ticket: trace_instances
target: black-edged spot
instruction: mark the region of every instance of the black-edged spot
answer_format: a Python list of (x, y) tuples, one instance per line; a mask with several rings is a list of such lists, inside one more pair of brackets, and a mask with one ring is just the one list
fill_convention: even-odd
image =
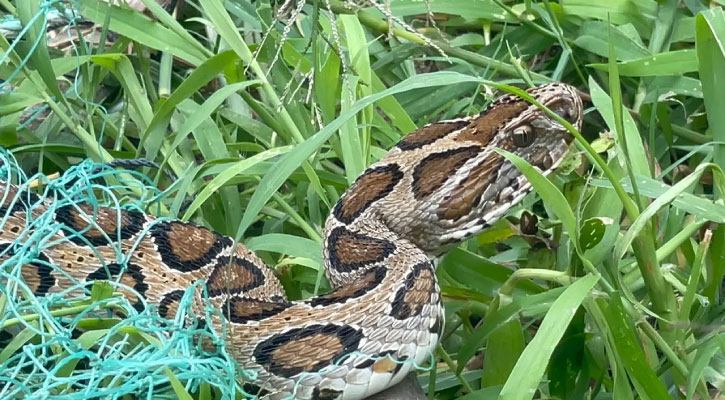
[(150, 231), (163, 262), (172, 268), (185, 272), (195, 271), (207, 265), (224, 249), (232, 244), (232, 240), (203, 227), (178, 221), (163, 221), (154, 224)]
[(372, 367), (373, 372), (380, 373), (388, 373), (392, 372), (394, 374), (398, 372), (402, 367), (404, 363), (409, 357), (403, 356), (398, 359), (395, 355), (395, 351), (391, 350), (387, 350), (370, 356), (354, 367), (358, 369), (363, 369)]
[(395, 319), (403, 320), (414, 316), (420, 314), (424, 306), (431, 303), (431, 298), (436, 289), (436, 279), (434, 270), (430, 262), (421, 262), (413, 267), (413, 269), (405, 279), (405, 285), (396, 292), (394, 300), (392, 304), (391, 314)]
[(369, 169), (359, 176), (356, 180), (340, 199), (332, 211), (335, 217), (343, 223), (348, 224), (358, 217), (363, 211), (376, 201), (388, 195), (402, 178), (403, 174), (397, 164), (390, 164)]
[[(53, 268), (48, 257), (41, 252), (37, 254), (36, 260), (21, 266), (21, 277), (32, 293), (36, 296), (45, 296), (56, 283), (56, 279), (53, 275)], [(0, 243), (0, 263), (14, 255), (15, 253), (11, 243)]]
[(158, 308), (158, 313), (162, 318), (169, 319), (173, 319), (177, 313), (179, 306), (181, 300), (185, 293), (185, 290), (176, 290), (166, 293), (162, 299), (159, 303)]
[(228, 320), (235, 323), (242, 324), (252, 321), (258, 321), (280, 313), (289, 307), (292, 304), (288, 302), (276, 302), (245, 298), (243, 297), (235, 296), (228, 299), (222, 306), (222, 313)]
[(350, 299), (358, 298), (362, 296), (379, 285), (386, 276), (387, 270), (385, 267), (379, 266), (363, 273), (352, 282), (337, 289), (327, 294), (310, 299), (308, 303), (312, 306), (325, 306), (338, 303), (343, 303)]
[(314, 388), (312, 395), (311, 400), (335, 400), (339, 398), (343, 393), (343, 391), (327, 388), (320, 389), (319, 386)]
[(465, 216), (470, 215), (472, 209), (480, 203), (483, 193), (498, 177), (498, 172), (505, 159), (497, 153), (490, 153), (486, 158), (481, 161), (471, 169), (465, 178), (461, 180), (458, 184), (443, 200), (440, 204), (436, 212), (438, 218), (446, 220), (456, 220)]
[(394, 244), (386, 240), (371, 237), (363, 234), (352, 232), (343, 227), (337, 227), (330, 232), (327, 241), (327, 246), (332, 267), (337, 271), (343, 273), (355, 271), (368, 265), (382, 261), (395, 251)]
[(120, 240), (128, 239), (141, 231), (145, 222), (145, 217), (141, 212), (133, 210), (118, 210), (114, 208), (102, 207), (96, 207), (87, 203), (59, 207), (55, 213), (55, 220), (67, 226), (68, 238), (73, 243), (84, 246), (89, 243), (93, 246), (104, 246)]
[(469, 160), (481, 152), (482, 149), (478, 146), (468, 146), (431, 154), (423, 158), (418, 165), (414, 168), (412, 188), (415, 199), (425, 198), (437, 190)]
[(363, 335), (362, 331), (345, 325), (326, 324), (328, 325), (313, 325), (303, 328), (294, 329), (274, 335), (257, 345), (253, 352), (256, 361), (271, 373), (288, 378), (292, 377), (302, 372), (316, 372), (339, 361), (348, 354), (356, 350)]
[(391, 373), (394, 375), (398, 373), (403, 366), (405, 361), (408, 358), (404, 357), (399, 360), (394, 360), (389, 357), (384, 357), (379, 359), (373, 363), (372, 368), (373, 372), (378, 373)]
[(443, 318), (439, 316), (434, 316), (434, 321), (433, 325), (429, 328), (429, 332), (436, 335), (440, 338), (442, 334), (443, 323), (442, 322)]
[(218, 258), (214, 269), (208, 278), (206, 283), (209, 296), (214, 297), (223, 294), (238, 294), (248, 292), (257, 287), (264, 285), (265, 281), (265, 277), (261, 268), (248, 260), (244, 258), (223, 256)]
[[(145, 276), (141, 267), (133, 263), (129, 263), (125, 266), (122, 264), (112, 263), (105, 266), (100, 267), (91, 273), (86, 277), (86, 281), (105, 280), (118, 282), (126, 286), (131, 287), (142, 297), (144, 297), (150, 285), (144, 282)], [(120, 291), (130, 300), (136, 300), (133, 306), (138, 310), (143, 309), (143, 303), (131, 293), (126, 293), (122, 290)]]
[(528, 102), (515, 97), (505, 96), (493, 102), (477, 117), (471, 120), (470, 124), (457, 135), (455, 141), (469, 141), (478, 142), (481, 146), (486, 146), (490, 144), (498, 130), (505, 124), (518, 116), (530, 106)]
[(454, 120), (452, 121), (443, 121), (424, 126), (410, 133), (402, 138), (395, 146), (405, 151), (416, 149), (432, 143), (456, 131), (465, 127), (470, 123), (466, 120)]

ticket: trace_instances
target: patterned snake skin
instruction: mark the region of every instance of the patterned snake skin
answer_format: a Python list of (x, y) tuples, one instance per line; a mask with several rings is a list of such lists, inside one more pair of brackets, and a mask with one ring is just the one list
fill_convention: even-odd
[[(497, 147), (519, 155), (547, 175), (559, 164), (573, 140), (568, 131), (536, 107), (515, 96), (505, 94), (478, 115), (426, 125), (406, 136), (381, 159), (363, 172), (334, 206), (325, 224), (323, 244), (324, 268), (334, 291), (302, 301), (288, 301), (279, 281), (255, 254), (230, 239), (202, 227), (179, 221), (161, 221), (136, 211), (96, 207), (86, 203), (58, 207), (53, 216), (64, 228), (56, 233), (55, 244), (39, 255), (46, 263), (23, 264), (21, 274), (30, 291), (40, 297), (83, 282), (101, 279), (117, 280), (145, 298), (145, 304), (130, 290), (122, 291), (135, 305), (154, 304), (162, 317), (173, 319), (185, 290), (196, 280), (205, 280), (209, 299), (226, 320), (227, 347), (243, 369), (255, 371), (258, 378), (245, 384), (245, 391), (265, 399), (363, 399), (398, 383), (414, 366), (426, 363), (440, 338), (444, 319), (433, 259), (496, 221), (530, 190), (530, 184), (512, 164), (492, 149)], [(35, 216), (47, 209), (49, 200), (42, 201), (12, 185), (0, 184), (0, 215), (11, 214), (0, 230), (0, 248), (7, 258), (18, 235), (26, 229), (28, 209)], [(528, 90), (534, 98), (579, 128), (582, 116), (582, 102), (573, 88), (556, 82)], [(127, 255), (127, 263), (116, 263), (118, 247)], [(202, 296), (197, 295), (193, 307), (203, 311)], [(221, 327), (220, 316), (204, 322)]]

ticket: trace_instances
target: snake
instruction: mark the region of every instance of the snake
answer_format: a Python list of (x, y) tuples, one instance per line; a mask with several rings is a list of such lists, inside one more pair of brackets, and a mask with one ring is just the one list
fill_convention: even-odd
[[(226, 349), (243, 370), (254, 371), (254, 377), (242, 383), (244, 391), (261, 399), (357, 400), (369, 397), (400, 382), (413, 368), (427, 362), (440, 341), (445, 322), (436, 270), (438, 261), (447, 251), (493, 224), (532, 190), (530, 182), (498, 148), (520, 157), (545, 176), (555, 170), (571, 147), (574, 138), (566, 127), (539, 107), (512, 93), (495, 98), (481, 113), (425, 125), (402, 137), (383, 157), (364, 170), (334, 204), (324, 225), (322, 243), (323, 267), (332, 291), (303, 300), (289, 301), (280, 281), (256, 254), (227, 236), (188, 222), (153, 217), (139, 210), (99, 206), (89, 201), (51, 207), (53, 198), (42, 199), (25, 188), (5, 182), (0, 187), (0, 214), (6, 217), (0, 229), (0, 254), (4, 260), (11, 256), (31, 225), (29, 221), (50, 209), (59, 228), (35, 261), (17, 267), (29, 295), (46, 296), (88, 282), (107, 279), (117, 282), (123, 295), (139, 310), (152, 306), (161, 317), (174, 320), (188, 287), (201, 280), (206, 294), (193, 295), (192, 308), (212, 307), (218, 311), (203, 323), (226, 330)], [(526, 89), (532, 98), (579, 129), (582, 121), (582, 101), (575, 88), (564, 83), (550, 83)]]

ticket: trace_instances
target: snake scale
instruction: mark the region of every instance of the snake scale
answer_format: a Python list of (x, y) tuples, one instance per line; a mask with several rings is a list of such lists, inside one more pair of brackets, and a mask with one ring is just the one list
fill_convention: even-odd
[[(288, 301), (278, 278), (253, 252), (206, 228), (179, 221), (156, 219), (138, 211), (104, 208), (85, 203), (57, 207), (53, 219), (63, 225), (54, 244), (39, 255), (40, 262), (21, 265), (21, 275), (29, 290), (39, 297), (83, 282), (104, 279), (116, 280), (145, 298), (145, 304), (129, 289), (123, 293), (139, 308), (152, 303), (162, 317), (173, 319), (186, 288), (199, 279), (205, 281), (208, 299), (226, 320), (227, 347), (242, 368), (256, 372), (256, 379), (244, 384), (245, 391), (265, 399), (363, 399), (399, 382), (414, 365), (426, 362), (440, 339), (444, 318), (434, 261), (449, 249), (495, 222), (531, 189), (523, 174), (493, 148), (501, 148), (521, 157), (547, 175), (561, 162), (573, 139), (569, 132), (537, 107), (512, 94), (495, 99), (481, 114), (426, 125), (403, 137), (384, 157), (365, 170), (339, 199), (325, 222), (323, 241), (324, 269), (333, 289), (330, 293), (300, 301)], [(0, 230), (0, 248), (7, 259), (30, 217), (46, 210), (49, 202), (9, 184), (2, 184), (0, 215), (10, 214)], [(565, 84), (553, 83), (529, 89), (527, 93), (578, 128), (582, 118), (582, 102), (575, 89)], [(126, 262), (116, 263), (119, 246), (127, 257)], [(194, 307), (203, 307), (201, 295), (196, 297)], [(221, 320), (204, 321), (219, 327)]]

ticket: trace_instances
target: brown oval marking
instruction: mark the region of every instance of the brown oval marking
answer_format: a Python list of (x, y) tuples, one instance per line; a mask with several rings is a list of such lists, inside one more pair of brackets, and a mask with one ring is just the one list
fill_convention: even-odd
[(350, 231), (343, 227), (337, 227), (331, 231), (327, 240), (327, 246), (329, 250), (329, 257), (332, 268), (342, 273), (354, 271), (364, 267), (364, 266), (382, 261), (395, 251), (395, 245), (389, 241), (368, 236)]
[(412, 189), (416, 199), (420, 199), (428, 196), (440, 188), (445, 182), (449, 178), (470, 159), (474, 157), (481, 152), (481, 148), (477, 146), (472, 146), (453, 149), (447, 151), (431, 154), (422, 159), (413, 172), (413, 178)]
[(275, 302), (251, 299), (236, 296), (228, 299), (222, 306), (223, 315), (230, 321), (235, 323), (242, 324), (251, 321), (258, 321), (280, 313), (289, 307), (292, 304), (288, 302)]
[[(34, 295), (39, 297), (47, 295), (52, 287), (56, 285), (56, 280), (53, 274), (53, 268), (48, 257), (41, 252), (37, 255), (36, 260), (21, 266), (21, 277)], [(0, 243), (0, 264), (15, 254), (14, 249), (11, 243)]]
[(392, 372), (394, 374), (398, 372), (402, 367), (404, 363), (408, 358), (406, 355), (399, 358), (395, 356), (395, 351), (391, 350), (387, 350), (371, 356), (361, 363), (354, 366), (358, 369), (372, 368), (373, 372), (384, 373)]
[(512, 96), (505, 96), (493, 102), (477, 117), (471, 120), (468, 126), (455, 136), (455, 141), (472, 141), (480, 143), (482, 146), (486, 146), (491, 142), (497, 131), (501, 126), (514, 118), (527, 109), (531, 105), (527, 102)]
[(232, 244), (232, 240), (208, 229), (188, 223), (177, 221), (163, 221), (154, 224), (150, 231), (159, 252), (164, 263), (173, 268), (183, 272), (190, 272), (201, 268), (207, 265), (225, 248)]
[(73, 243), (84, 246), (90, 243), (91, 246), (105, 246), (117, 241), (131, 238), (141, 230), (146, 219), (141, 212), (133, 210), (118, 210), (114, 208), (102, 207), (95, 207), (87, 203), (59, 207), (55, 212), (55, 219), (66, 226), (68, 231), (67, 238)]
[[(104, 280), (115, 281), (133, 288), (143, 298), (150, 286), (144, 282), (145, 277), (142, 268), (135, 264), (129, 262), (126, 266), (116, 263), (113, 263), (103, 266), (92, 272), (86, 277), (86, 281)], [(133, 305), (137, 310), (143, 310), (143, 302), (134, 294), (121, 290), (129, 300), (136, 300)], [(122, 274), (121, 279), (118, 278), (119, 274)]]
[(432, 143), (456, 131), (465, 127), (470, 123), (466, 120), (458, 120), (456, 121), (443, 121), (424, 126), (410, 133), (402, 138), (395, 146), (405, 151), (416, 149)]
[(372, 366), (373, 371), (379, 373), (384, 373), (391, 372), (395, 370), (398, 364), (389, 358), (387, 357), (377, 359)]
[(403, 320), (414, 316), (420, 314), (424, 306), (430, 304), (432, 295), (435, 291), (436, 279), (434, 270), (429, 262), (423, 262), (414, 266), (412, 271), (406, 277), (404, 286), (397, 291), (392, 305), (391, 314), (396, 319)]
[(264, 285), (265, 281), (265, 277), (263, 272), (260, 267), (246, 259), (237, 257), (232, 258), (226, 256), (218, 258), (214, 269), (207, 279), (207, 289), (210, 297), (214, 297), (223, 294), (238, 294), (248, 292), (257, 287)]
[(253, 354), (256, 361), (271, 373), (288, 378), (292, 377), (302, 372), (316, 372), (327, 366), (338, 362), (348, 354), (356, 350), (363, 335), (362, 331), (353, 328), (347, 325), (341, 325), (329, 324), (325, 325), (313, 325), (303, 328), (293, 329), (283, 333), (277, 334), (261, 342), (254, 350)]
[(365, 272), (355, 279), (351, 284), (343, 286), (327, 294), (310, 299), (309, 304), (314, 307), (319, 305), (326, 306), (338, 303), (343, 303), (350, 299), (357, 298), (362, 296), (379, 285), (386, 276), (387, 268), (380, 266)]
[(497, 172), (504, 160), (502, 156), (497, 153), (492, 153), (487, 157), (476, 165), (469, 171), (468, 176), (461, 181), (439, 205), (436, 213), (439, 219), (450, 220), (456, 220), (462, 217), (469, 215), (472, 209), (479, 203), (486, 188), (496, 180), (498, 176)]
[(360, 215), (365, 210), (376, 201), (388, 195), (402, 178), (403, 174), (397, 164), (390, 164), (369, 169), (356, 179), (356, 180), (340, 199), (334, 208), (333, 213), (337, 219), (346, 224), (350, 223)]

